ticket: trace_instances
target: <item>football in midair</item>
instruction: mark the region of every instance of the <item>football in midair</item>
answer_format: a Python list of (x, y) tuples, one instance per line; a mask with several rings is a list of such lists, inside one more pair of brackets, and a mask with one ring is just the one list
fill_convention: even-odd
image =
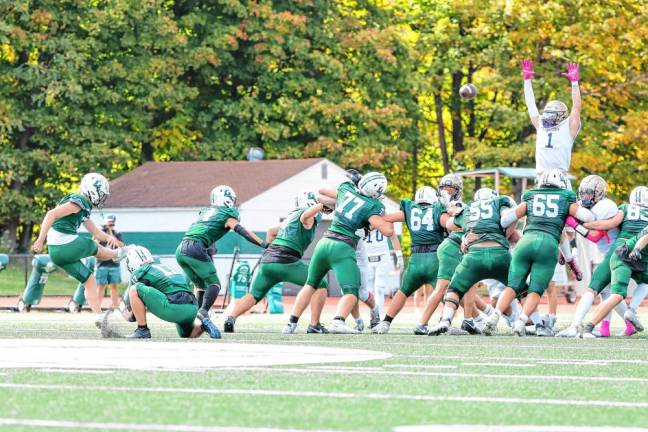
[(469, 100), (473, 99), (476, 95), (477, 93), (477, 89), (475, 85), (471, 83), (469, 83), (462, 86), (459, 91), (460, 95), (463, 99)]

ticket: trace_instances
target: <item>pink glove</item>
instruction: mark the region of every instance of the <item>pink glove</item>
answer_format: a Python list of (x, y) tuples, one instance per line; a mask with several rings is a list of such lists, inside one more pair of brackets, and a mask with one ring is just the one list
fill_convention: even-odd
[(607, 236), (607, 232), (605, 231), (600, 231), (592, 230), (587, 234), (586, 238), (591, 241), (595, 243), (599, 242), (601, 239)]
[(533, 68), (533, 64), (532, 60), (528, 59), (524, 59), (521, 63), (521, 66), (524, 80), (528, 80), (533, 78), (534, 74)]
[(562, 75), (564, 76), (572, 82), (578, 82), (580, 78), (579, 69), (579, 65), (575, 63), (569, 63), (567, 66), (567, 73), (563, 73)]
[(575, 229), (579, 224), (578, 220), (577, 220), (572, 216), (571, 215), (566, 218), (566, 225), (570, 227)]

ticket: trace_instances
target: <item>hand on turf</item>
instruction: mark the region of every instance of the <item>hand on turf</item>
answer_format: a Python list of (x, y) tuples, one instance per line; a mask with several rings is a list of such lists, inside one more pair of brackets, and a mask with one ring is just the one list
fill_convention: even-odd
[(568, 72), (561, 74), (572, 82), (578, 82), (580, 78), (579, 69), (579, 65), (576, 63), (569, 63), (567, 66), (567, 71)]
[(525, 80), (529, 80), (533, 78), (534, 77), (533, 64), (532, 60), (528, 59), (524, 59), (521, 63), (521, 67), (523, 75), (523, 79)]
[(39, 239), (36, 240), (33, 246), (33, 248), (34, 252), (39, 253), (41, 253), (44, 247), (44, 240), (43, 240), (39, 238)]
[(640, 250), (636, 248), (629, 253), (628, 257), (633, 261), (637, 261), (637, 262), (641, 260), (641, 250)]

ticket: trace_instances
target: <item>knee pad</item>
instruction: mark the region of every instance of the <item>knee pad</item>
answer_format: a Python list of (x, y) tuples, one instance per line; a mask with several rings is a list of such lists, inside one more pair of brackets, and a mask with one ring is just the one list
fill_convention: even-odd
[(447, 293), (443, 300), (445, 305), (446, 301), (447, 302), (454, 304), (457, 309), (458, 309), (460, 305), (461, 295), (461, 294), (455, 291), (451, 291), (449, 288), (448, 293), (453, 292), (460, 296), (460, 299), (458, 300), (455, 299), (448, 296), (448, 294)]

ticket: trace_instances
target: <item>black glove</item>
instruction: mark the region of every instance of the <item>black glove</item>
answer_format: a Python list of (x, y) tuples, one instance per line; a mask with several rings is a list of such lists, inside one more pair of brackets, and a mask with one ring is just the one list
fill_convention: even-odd
[(646, 264), (640, 260), (641, 258), (641, 252), (637, 250), (638, 254), (638, 260), (637, 258), (637, 254), (632, 255), (635, 251), (630, 251), (626, 244), (623, 244), (615, 250), (616, 255), (634, 272), (645, 272), (646, 268)]

